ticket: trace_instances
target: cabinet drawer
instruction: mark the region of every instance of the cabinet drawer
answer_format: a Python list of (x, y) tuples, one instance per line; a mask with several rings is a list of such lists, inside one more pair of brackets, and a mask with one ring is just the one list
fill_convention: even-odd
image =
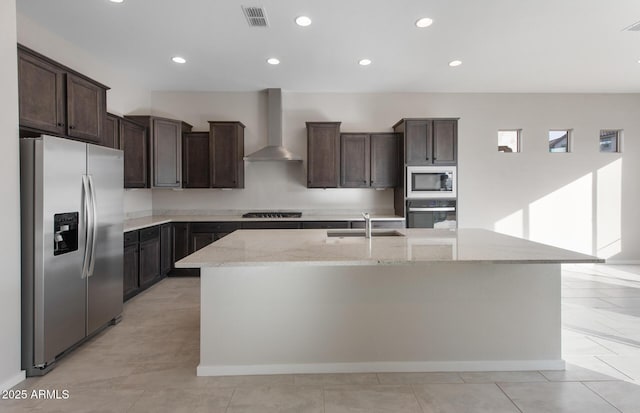
[(242, 222), (242, 229), (301, 229), (301, 223), (297, 222), (265, 221), (257, 221), (252, 222)]
[(349, 228), (349, 221), (315, 221), (311, 222), (302, 222), (302, 229), (338, 229)]
[[(389, 228), (393, 229), (398, 228), (405, 228), (405, 221), (401, 220), (393, 221), (375, 221), (375, 218), (372, 223), (372, 228)], [(364, 220), (362, 221), (351, 221), (351, 228), (364, 228), (365, 224)]]
[(191, 223), (191, 233), (209, 233), (222, 232), (229, 233), (234, 231), (240, 228), (240, 223), (228, 222), (208, 222), (204, 223)]
[(124, 233), (124, 246), (134, 245), (134, 244), (138, 243), (138, 232), (136, 229), (135, 231), (131, 231), (127, 232)]
[(159, 237), (159, 233), (160, 227), (158, 226), (154, 226), (154, 227), (142, 229), (139, 232), (139, 238), (140, 242), (143, 242), (154, 239)]

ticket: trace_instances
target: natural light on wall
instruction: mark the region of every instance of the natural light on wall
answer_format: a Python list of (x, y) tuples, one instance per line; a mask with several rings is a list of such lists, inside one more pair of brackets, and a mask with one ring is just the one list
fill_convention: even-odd
[(622, 158), (615, 161), (601, 168), (597, 172), (597, 202), (596, 206), (597, 216), (597, 229), (596, 254), (602, 258), (609, 258), (621, 252), (621, 202), (622, 194), (621, 190), (622, 172)]
[(593, 211), (592, 184), (593, 174), (590, 173), (533, 202), (529, 206), (529, 239), (540, 242), (584, 253), (591, 254), (593, 247)]
[(524, 231), (523, 210), (519, 210), (505, 217), (498, 221), (494, 225), (494, 230), (497, 232), (513, 236), (522, 238), (525, 236)]

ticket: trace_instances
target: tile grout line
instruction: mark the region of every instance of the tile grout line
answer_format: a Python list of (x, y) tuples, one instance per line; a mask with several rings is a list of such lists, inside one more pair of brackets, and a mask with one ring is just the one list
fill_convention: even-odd
[(629, 380), (636, 381), (636, 379), (628, 375), (617, 368), (611, 364), (597, 356), (592, 356), (601, 362), (604, 363), (613, 369), (629, 379)]
[(418, 406), (423, 413), (427, 413), (415, 391), (416, 384), (410, 384), (409, 387), (411, 388), (413, 396), (416, 401), (418, 405)]
[(584, 382), (580, 382), (580, 384), (584, 386), (586, 388), (591, 392), (604, 401), (612, 407), (617, 411), (621, 413), (623, 413), (623, 412), (610, 402), (606, 398), (601, 395), (596, 391), (592, 389)]
[(232, 392), (231, 397), (230, 397), (226, 407), (225, 408), (225, 413), (228, 412), (229, 408), (231, 404), (231, 402), (236, 392), (237, 388), (238, 387), (234, 387)]
[(496, 385), (505, 396), (516, 408), (520, 413), (524, 413), (514, 401), (505, 391), (498, 383), (494, 383), (494, 385)]

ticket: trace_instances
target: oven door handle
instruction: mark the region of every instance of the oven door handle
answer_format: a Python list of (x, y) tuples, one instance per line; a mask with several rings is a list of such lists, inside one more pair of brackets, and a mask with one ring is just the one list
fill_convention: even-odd
[(456, 210), (456, 208), (454, 207), (434, 207), (432, 208), (409, 208), (409, 212), (452, 212)]

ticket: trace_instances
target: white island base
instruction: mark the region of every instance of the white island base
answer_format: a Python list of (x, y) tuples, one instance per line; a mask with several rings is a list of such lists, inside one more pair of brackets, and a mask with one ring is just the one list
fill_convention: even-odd
[(201, 354), (197, 374), (201, 376), (302, 373), (548, 370), (565, 369), (561, 358), (560, 315), (560, 263), (555, 263), (411, 262), (406, 264), (382, 265), (378, 262), (371, 265), (274, 265), (203, 266), (201, 270)]

